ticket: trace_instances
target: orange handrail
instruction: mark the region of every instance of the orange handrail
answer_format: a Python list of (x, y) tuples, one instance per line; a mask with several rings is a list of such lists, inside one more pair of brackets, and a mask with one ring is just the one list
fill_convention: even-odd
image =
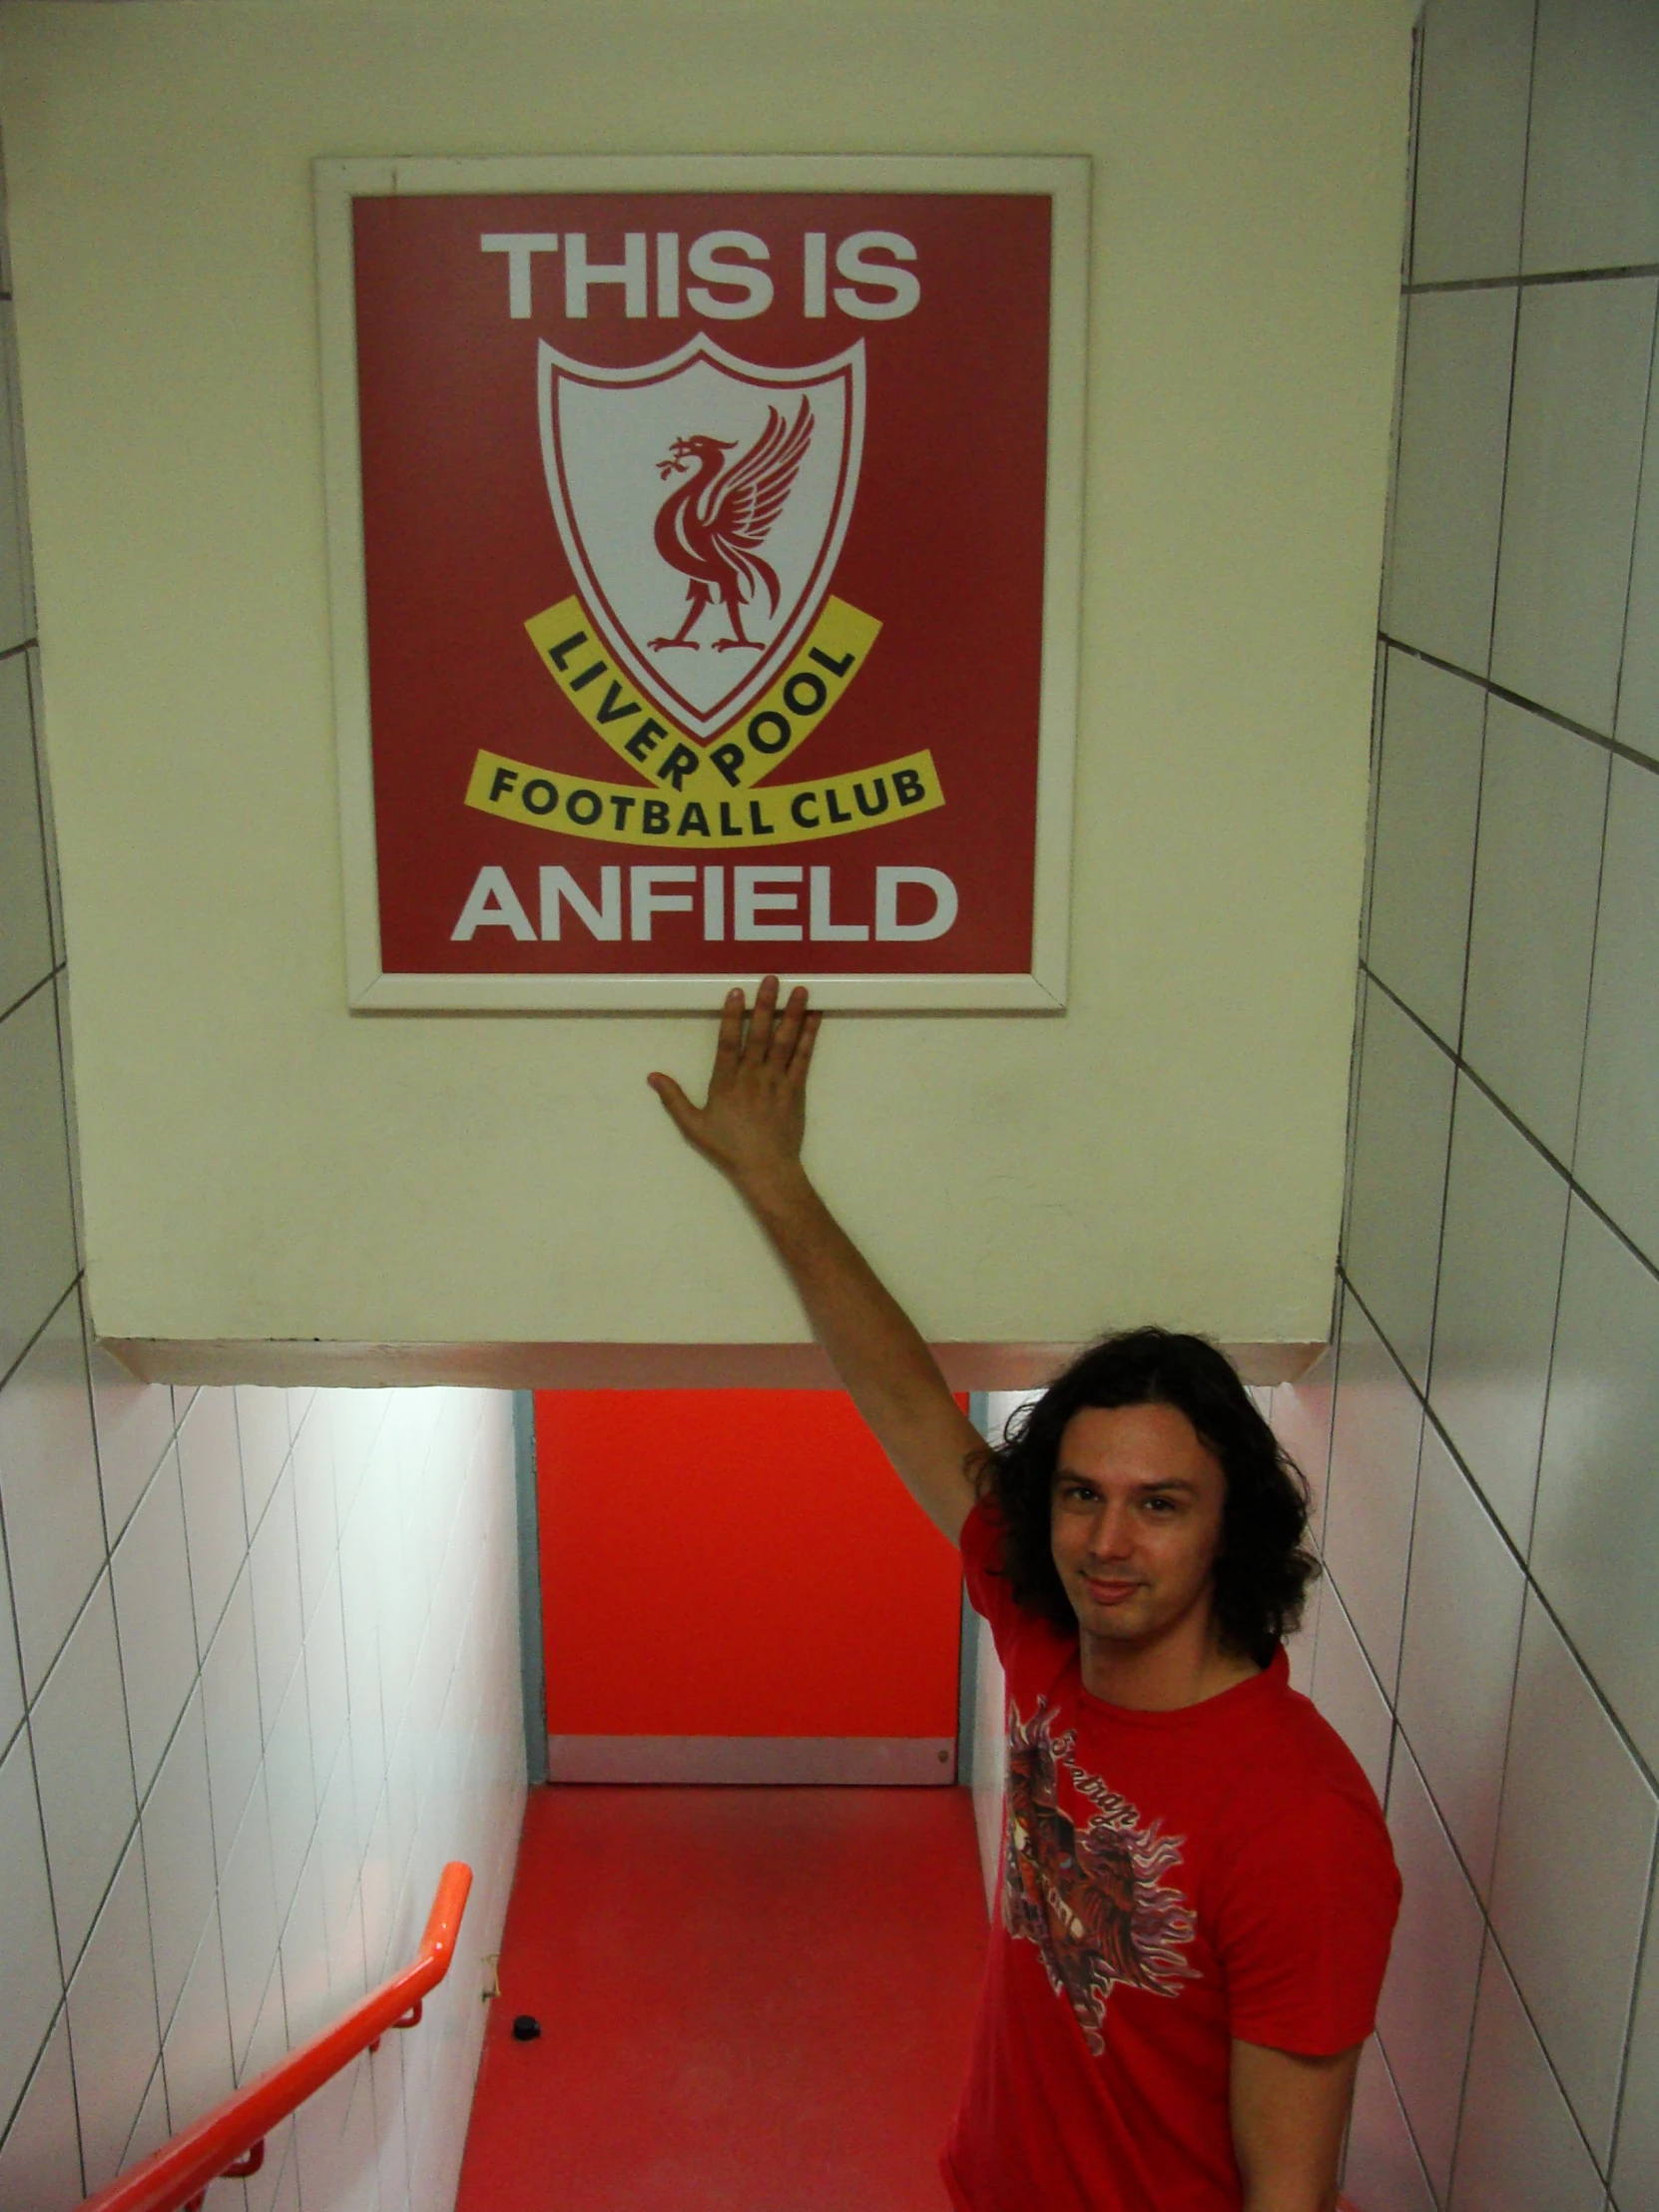
[(420, 2021), (424, 1996), (447, 1974), (472, 1881), (471, 1869), (452, 1861), (443, 1870), (416, 1959), (332, 2023), (84, 2203), (83, 2212), (196, 2212), (215, 2178), (253, 2175), (263, 2164), (266, 2135), (363, 2050), (375, 2048), (386, 2028), (410, 2028)]

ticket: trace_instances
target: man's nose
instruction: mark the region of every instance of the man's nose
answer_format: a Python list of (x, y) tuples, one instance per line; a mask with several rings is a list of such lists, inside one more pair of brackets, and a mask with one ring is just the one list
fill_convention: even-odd
[(1103, 1559), (1116, 1559), (1127, 1555), (1132, 1543), (1132, 1525), (1127, 1507), (1123, 1503), (1114, 1501), (1104, 1505), (1095, 1518), (1090, 1540), (1090, 1554)]

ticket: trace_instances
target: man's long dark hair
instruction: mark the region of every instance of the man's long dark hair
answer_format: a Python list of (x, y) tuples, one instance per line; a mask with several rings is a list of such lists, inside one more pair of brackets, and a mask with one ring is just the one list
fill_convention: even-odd
[(1065, 1629), (1076, 1628), (1076, 1617), (1051, 1551), (1051, 1499), (1062, 1433), (1079, 1410), (1149, 1404), (1169, 1406), (1183, 1413), (1224, 1470), (1226, 1485), (1223, 1532), (1214, 1572), (1213, 1610), (1218, 1629), (1229, 1646), (1265, 1667), (1283, 1637), (1299, 1626), (1307, 1587), (1320, 1569), (1305, 1541), (1309, 1516), (1309, 1487), (1221, 1351), (1205, 1339), (1148, 1327), (1107, 1337), (1080, 1354), (1039, 1398), (1016, 1413), (1000, 1446), (988, 1447), (978, 1465), (977, 1486), (1000, 1531), (1002, 1569), (1016, 1603)]

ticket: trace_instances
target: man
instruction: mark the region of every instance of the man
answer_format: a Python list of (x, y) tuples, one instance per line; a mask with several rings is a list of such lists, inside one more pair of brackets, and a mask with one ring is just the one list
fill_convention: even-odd
[(1281, 1635), (1295, 1626), (1313, 1561), (1303, 1549), (1307, 1493), (1225, 1359), (1204, 1341), (1147, 1329), (1106, 1341), (1077, 1360), (991, 1453), (954, 1401), (924, 1342), (827, 1210), (801, 1165), (807, 1075), (821, 1018), (767, 977), (748, 1022), (741, 990), (727, 998), (707, 1104), (699, 1110), (666, 1074), (649, 1080), (684, 1136), (727, 1174), (774, 1242), (845, 1386), (919, 1504), (962, 1550), (970, 1599), (990, 1623), (1008, 1678), (1008, 1778), (1001, 1901), (965, 2094), (941, 2164), (957, 2212), (1331, 2212), (1360, 2043), (1370, 2033), (1400, 1892), (1385, 1829), (1363, 1773), (1333, 1730), (1289, 1685)]

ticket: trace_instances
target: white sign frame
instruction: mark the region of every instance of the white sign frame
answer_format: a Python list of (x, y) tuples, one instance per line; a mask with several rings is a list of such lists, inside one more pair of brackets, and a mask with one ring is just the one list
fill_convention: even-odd
[(1052, 218), (1043, 635), (1041, 644), (1032, 964), (1029, 973), (848, 974), (788, 970), (826, 1010), (880, 1012), (1062, 1012), (1067, 996), (1082, 554), (1090, 166), (1088, 157), (733, 156), (320, 159), (313, 165), (319, 301), (324, 483), (348, 999), (352, 1012), (708, 1013), (733, 985), (753, 982), (755, 966), (689, 974), (387, 974), (381, 957), (369, 708), (367, 624), (359, 441), (352, 205), (357, 197), (626, 192), (1028, 194), (1049, 198)]

